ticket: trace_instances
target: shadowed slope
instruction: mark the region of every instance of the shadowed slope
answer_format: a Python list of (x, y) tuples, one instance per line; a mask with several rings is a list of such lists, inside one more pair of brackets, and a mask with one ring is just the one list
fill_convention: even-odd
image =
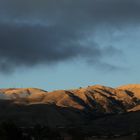
[[(67, 90), (58, 90), (50, 92), (45, 91), (40, 89), (33, 88), (7, 89), (0, 89), (0, 118), (1, 120), (6, 119), (11, 119), (15, 120), (19, 123), (25, 124), (42, 123), (51, 126), (55, 126), (60, 125), (64, 126), (69, 125), (83, 124), (87, 123), (92, 120), (96, 119), (100, 117), (103, 117), (108, 114), (118, 114), (138, 110), (140, 109), (140, 85), (129, 85), (117, 88), (106, 87), (99, 85), (92, 86), (88, 86), (87, 88), (83, 88)], [(3, 107), (5, 108), (3, 111)]]

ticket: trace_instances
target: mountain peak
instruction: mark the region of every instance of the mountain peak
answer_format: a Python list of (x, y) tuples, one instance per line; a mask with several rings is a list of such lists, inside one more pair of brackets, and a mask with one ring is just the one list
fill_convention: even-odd
[(132, 89), (140, 89), (140, 84), (128, 84), (126, 85), (122, 85), (124, 86), (117, 87), (117, 89), (127, 90)]
[[(0, 117), (3, 120), (7, 119), (11, 119), (19, 124), (24, 125), (32, 125), (36, 122), (40, 123), (44, 125), (47, 125), (51, 127), (62, 126), (66, 127), (70, 125), (77, 126), (81, 126), (87, 124), (91, 124), (97, 128), (92, 130), (99, 129), (95, 126), (103, 126), (106, 121), (108, 125), (115, 121), (118, 126), (118, 121), (124, 123), (118, 119), (120, 119), (120, 116), (122, 120), (130, 118), (121, 114), (131, 114), (131, 112), (140, 112), (140, 84), (131, 84), (129, 85), (125, 85), (117, 88), (113, 88), (100, 85), (95, 85), (82, 88), (67, 90), (57, 90), (50, 92), (35, 88), (20, 88), (0, 89)], [(125, 125), (131, 122), (126, 121)], [(136, 113), (136, 115), (140, 116), (140, 113)], [(135, 117), (131, 116), (133, 120), (133, 117), (135, 121)], [(110, 118), (107, 121), (106, 118)], [(95, 124), (90, 123), (94, 122)], [(8, 116), (7, 114), (8, 111)]]

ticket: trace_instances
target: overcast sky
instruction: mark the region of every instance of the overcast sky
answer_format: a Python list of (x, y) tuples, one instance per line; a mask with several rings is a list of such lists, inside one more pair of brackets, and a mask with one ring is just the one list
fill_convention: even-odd
[(0, 0), (0, 80), (0, 88), (7, 87), (35, 87), (42, 88), (47, 90), (72, 88), (96, 84), (101, 84), (109, 86), (117, 86), (129, 83), (140, 83), (139, 71), (140, 69), (140, 45), (140, 1), (136, 0), (23, 0)]

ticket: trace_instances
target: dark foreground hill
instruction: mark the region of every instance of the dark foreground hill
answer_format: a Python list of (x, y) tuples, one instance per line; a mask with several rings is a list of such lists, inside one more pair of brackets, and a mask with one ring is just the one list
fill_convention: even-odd
[(0, 89), (0, 121), (5, 121), (9, 120), (14, 122), (20, 126), (32, 126), (35, 124), (39, 124), (54, 128), (58, 127), (58, 128), (81, 127), (85, 131), (93, 133), (125, 133), (139, 131), (140, 125), (140, 85), (130, 85), (124, 86), (117, 88), (113, 88), (97, 85), (93, 86), (88, 86), (87, 88), (83, 88), (67, 90), (57, 90), (52, 92), (48, 92), (43, 90), (33, 88), (21, 89)]

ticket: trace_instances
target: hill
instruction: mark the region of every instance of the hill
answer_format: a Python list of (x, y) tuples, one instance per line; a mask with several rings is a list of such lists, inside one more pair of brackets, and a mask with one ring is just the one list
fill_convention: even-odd
[[(41, 124), (46, 125), (53, 128), (58, 127), (65, 127), (74, 126), (72, 127), (81, 126), (86, 126), (87, 130), (91, 128), (94, 130), (100, 130), (104, 133), (103, 129), (121, 132), (122, 129), (118, 130), (117, 128), (122, 128), (128, 130), (128, 125), (132, 126), (133, 121), (134, 126), (129, 128), (134, 130), (134, 128), (138, 128), (140, 125), (140, 121), (136, 119), (140, 116), (140, 85), (136, 85), (127, 85), (116, 88), (107, 87), (99, 85), (89, 86), (84, 88), (65, 90), (57, 90), (50, 92), (45, 91), (40, 89), (32, 88), (22, 88), (18, 89), (14, 88), (10, 89), (0, 89), (0, 121), (11, 120), (15, 122), (21, 126), (31, 126), (35, 124)], [(114, 127), (114, 125), (109, 125), (113, 123), (117, 126), (120, 124), (120, 127)], [(123, 123), (123, 128), (121, 125)]]

